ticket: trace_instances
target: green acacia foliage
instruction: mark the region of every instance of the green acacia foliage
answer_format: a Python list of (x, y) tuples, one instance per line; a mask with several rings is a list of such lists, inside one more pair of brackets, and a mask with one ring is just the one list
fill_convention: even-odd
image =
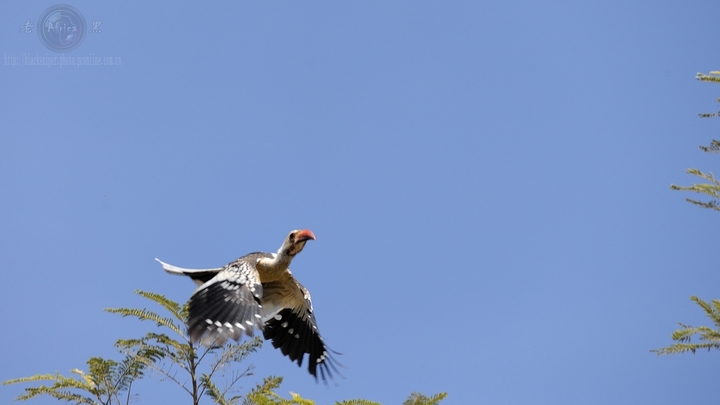
[(402, 405), (436, 405), (447, 396), (447, 393), (440, 393), (430, 397), (425, 396), (420, 393), (412, 393), (408, 399)]
[[(695, 327), (679, 323), (682, 329), (677, 330), (672, 334), (672, 338), (676, 343), (670, 346), (651, 351), (661, 355), (676, 354), (688, 352), (694, 353), (699, 349), (720, 349), (720, 300), (714, 300), (707, 302), (700, 299), (692, 295), (691, 300), (698, 304), (712, 321), (716, 329), (705, 326)], [(693, 338), (697, 338), (698, 342), (693, 342)]]
[(121, 397), (130, 398), (133, 381), (142, 377), (145, 365), (131, 356), (126, 356), (124, 360), (119, 363), (114, 361), (96, 357), (91, 358), (87, 363), (90, 370), (86, 373), (78, 369), (70, 370), (76, 377), (68, 377), (57, 374), (39, 374), (34, 376), (4, 381), (3, 385), (31, 382), (52, 381), (53, 385), (42, 385), (38, 387), (26, 388), (25, 393), (18, 396), (15, 400), (25, 400), (42, 395), (48, 395), (62, 401), (73, 404), (109, 405), (114, 403), (121, 404)]
[(184, 332), (184, 321), (188, 314), (187, 305), (183, 306), (159, 294), (142, 291), (136, 293), (156, 303), (170, 313), (169, 318), (147, 309), (123, 308), (107, 308), (107, 312), (156, 323), (160, 330), (151, 332), (138, 339), (119, 339), (115, 345), (125, 358), (120, 362), (93, 357), (88, 361), (89, 371), (71, 370), (79, 377), (73, 378), (55, 374), (38, 375), (2, 382), (8, 384), (44, 381), (53, 381), (52, 385), (28, 388), (15, 400), (26, 400), (39, 395), (48, 395), (72, 404), (83, 404), (104, 405), (130, 403), (132, 382), (143, 377), (148, 369), (161, 376), (163, 381), (173, 381), (192, 398), (192, 405), (197, 405), (204, 394), (219, 404), (231, 404), (236, 397), (226, 398), (240, 378), (251, 375), (252, 365), (239, 373), (233, 372), (220, 390), (214, 380), (231, 365), (242, 361), (262, 346), (262, 340), (258, 337), (240, 344), (228, 344), (222, 347), (215, 346), (208, 348), (192, 344)]
[[(27, 388), (16, 400), (22, 401), (42, 395), (48, 395), (69, 404), (108, 405), (136, 403), (139, 397), (131, 392), (134, 381), (144, 377), (148, 369), (163, 380), (173, 382), (190, 396), (193, 405), (198, 405), (203, 395), (219, 405), (314, 405), (315, 401), (303, 398), (298, 394), (291, 392), (289, 400), (276, 393), (282, 381), (282, 377), (267, 377), (246, 395), (237, 395), (233, 388), (240, 379), (252, 375), (253, 365), (248, 366), (241, 372), (229, 370), (230, 366), (241, 362), (262, 346), (262, 340), (259, 336), (240, 344), (233, 343), (207, 348), (192, 344), (184, 332), (184, 323), (188, 315), (188, 305), (181, 305), (159, 294), (142, 291), (135, 292), (164, 308), (171, 315), (166, 317), (147, 309), (121, 308), (107, 308), (108, 312), (155, 323), (160, 329), (137, 339), (119, 339), (115, 345), (124, 358), (119, 362), (93, 357), (88, 362), (88, 373), (73, 368), (74, 377), (68, 377), (58, 374), (42, 374), (5, 381), (3, 385), (51, 381), (51, 385)], [(428, 398), (414, 392), (403, 405), (435, 405), (448, 395), (444, 392)], [(376, 402), (359, 399), (336, 402), (336, 405), (381, 405)], [(222, 379), (222, 387), (218, 385)]]
[[(715, 199), (708, 201), (701, 201), (689, 198), (685, 198), (689, 202), (695, 204), (701, 207), (720, 211), (720, 202), (716, 199), (720, 199), (720, 182), (714, 176), (712, 172), (703, 172), (697, 169), (692, 168), (686, 170), (687, 173), (701, 178), (707, 182), (698, 183), (688, 186), (679, 186), (672, 184), (670, 188), (674, 190), (689, 191), (707, 195)], [(708, 74), (697, 73), (696, 79), (701, 81), (708, 82), (720, 83), (720, 71), (713, 71)], [(720, 141), (716, 140), (712, 140), (709, 146), (699, 146), (702, 151), (708, 153), (720, 153)], [(712, 113), (702, 113), (698, 115), (703, 118), (710, 118), (717, 117), (719, 113), (714, 112)], [(715, 101), (720, 102), (720, 98)]]
[(696, 75), (696, 79), (702, 81), (720, 83), (720, 71), (712, 71), (708, 74), (704, 74), (699, 72)]

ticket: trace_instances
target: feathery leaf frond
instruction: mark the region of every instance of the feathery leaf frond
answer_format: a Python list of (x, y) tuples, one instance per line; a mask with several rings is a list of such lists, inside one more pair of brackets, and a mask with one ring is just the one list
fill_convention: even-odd
[[(688, 191), (705, 194), (715, 198), (720, 198), (720, 183), (714, 177), (712, 173), (704, 173), (696, 169), (688, 169), (687, 173), (695, 175), (709, 181), (709, 183), (704, 183), (694, 184), (690, 186), (678, 186), (674, 184), (670, 185), (672, 190)], [(720, 201), (716, 200), (705, 201), (701, 201), (689, 198), (685, 200), (700, 207), (720, 211)], [(700, 73), (696, 73), (696, 79), (702, 81), (720, 83), (720, 71), (712, 71), (708, 74)], [(700, 146), (701, 151), (709, 153), (720, 153), (720, 141), (716, 140), (712, 140), (710, 146)], [(702, 118), (710, 118), (718, 116), (719, 113), (702, 113), (698, 115)], [(716, 101), (720, 101), (719, 97)]]
[[(680, 323), (681, 329), (675, 331), (671, 336), (676, 343), (670, 346), (650, 351), (660, 355), (679, 354), (687, 352), (695, 353), (698, 350), (707, 349), (708, 351), (712, 349), (720, 349), (720, 300), (714, 300), (707, 302), (693, 295), (690, 299), (700, 306), (718, 329), (705, 326), (694, 327)], [(691, 342), (696, 336), (699, 341), (696, 343)]]
[(352, 400), (345, 400), (341, 402), (336, 402), (335, 405), (383, 405), (379, 403), (372, 401), (361, 399), (354, 399)]
[(167, 298), (163, 295), (156, 293), (148, 292), (140, 290), (136, 290), (135, 293), (153, 301), (157, 303), (167, 309), (177, 320), (184, 321), (188, 315), (182, 312), (183, 307), (176, 302), (171, 300)]
[(436, 405), (447, 396), (447, 393), (439, 393), (432, 396), (428, 397), (420, 393), (414, 392), (410, 396), (407, 400), (403, 402), (403, 405)]
[(158, 326), (164, 326), (169, 328), (181, 336), (184, 336), (184, 328), (176, 324), (171, 318), (163, 317), (152, 311), (145, 309), (115, 308), (106, 308), (105, 311), (110, 313), (119, 314), (124, 317), (132, 316), (142, 320), (150, 320), (156, 322)]
[(712, 71), (708, 73), (710, 74), (705, 74), (700, 72), (696, 73), (696, 77), (695, 78), (700, 81), (702, 81), (720, 83), (720, 71)]

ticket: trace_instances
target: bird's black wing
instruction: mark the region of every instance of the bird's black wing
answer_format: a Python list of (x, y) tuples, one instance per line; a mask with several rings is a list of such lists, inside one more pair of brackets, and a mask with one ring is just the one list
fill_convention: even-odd
[(257, 270), (255, 266), (258, 259), (269, 255), (261, 253), (255, 253), (244, 256), (227, 265), (214, 277), (200, 286), (192, 295), (189, 303), (188, 332), (193, 343), (200, 341), (204, 345), (208, 346), (216, 344), (221, 345), (229, 338), (239, 340), (243, 334), (252, 336), (255, 328), (263, 329), (261, 301), (263, 290)]
[(272, 307), (272, 313), (265, 312), (265, 327), (263, 331), (265, 339), (271, 340), (274, 347), (279, 349), (294, 362), (301, 366), (305, 354), (309, 354), (308, 365), (308, 370), (311, 375), (326, 382), (328, 378), (333, 379), (333, 373), (341, 375), (337, 369), (335, 360), (332, 356), (333, 351), (327, 347), (319, 332), (313, 310), (311, 298), (309, 291), (293, 278), (293, 276), (281, 281), (276, 281), (263, 284), (264, 297), (262, 302), (268, 310)]

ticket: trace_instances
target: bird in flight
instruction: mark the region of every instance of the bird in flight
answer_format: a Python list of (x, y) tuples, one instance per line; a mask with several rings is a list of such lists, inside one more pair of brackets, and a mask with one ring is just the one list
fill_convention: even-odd
[(191, 343), (200, 342), (204, 346), (222, 345), (230, 338), (239, 341), (243, 334), (253, 336), (255, 329), (262, 330), (264, 338), (272, 341), (273, 347), (278, 349), (301, 367), (305, 353), (309, 355), (308, 372), (317, 379), (319, 374), (324, 382), (333, 377), (332, 371), (339, 375), (331, 351), (325, 344), (318, 329), (309, 291), (294, 278), (289, 268), (292, 259), (301, 252), (308, 240), (316, 240), (311, 230), (293, 230), (287, 236), (277, 253), (254, 252), (246, 255), (220, 268), (202, 269), (189, 269), (177, 267), (156, 259), (168, 273), (188, 276), (199, 286), (190, 297), (187, 325)]

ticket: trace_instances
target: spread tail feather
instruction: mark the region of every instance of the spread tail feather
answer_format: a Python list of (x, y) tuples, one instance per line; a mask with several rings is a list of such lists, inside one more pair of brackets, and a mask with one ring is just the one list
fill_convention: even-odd
[(165, 271), (171, 274), (182, 275), (189, 276), (199, 286), (212, 279), (215, 275), (223, 269), (221, 268), (199, 269), (193, 269), (183, 268), (166, 263), (156, 258), (155, 260), (160, 263)]

